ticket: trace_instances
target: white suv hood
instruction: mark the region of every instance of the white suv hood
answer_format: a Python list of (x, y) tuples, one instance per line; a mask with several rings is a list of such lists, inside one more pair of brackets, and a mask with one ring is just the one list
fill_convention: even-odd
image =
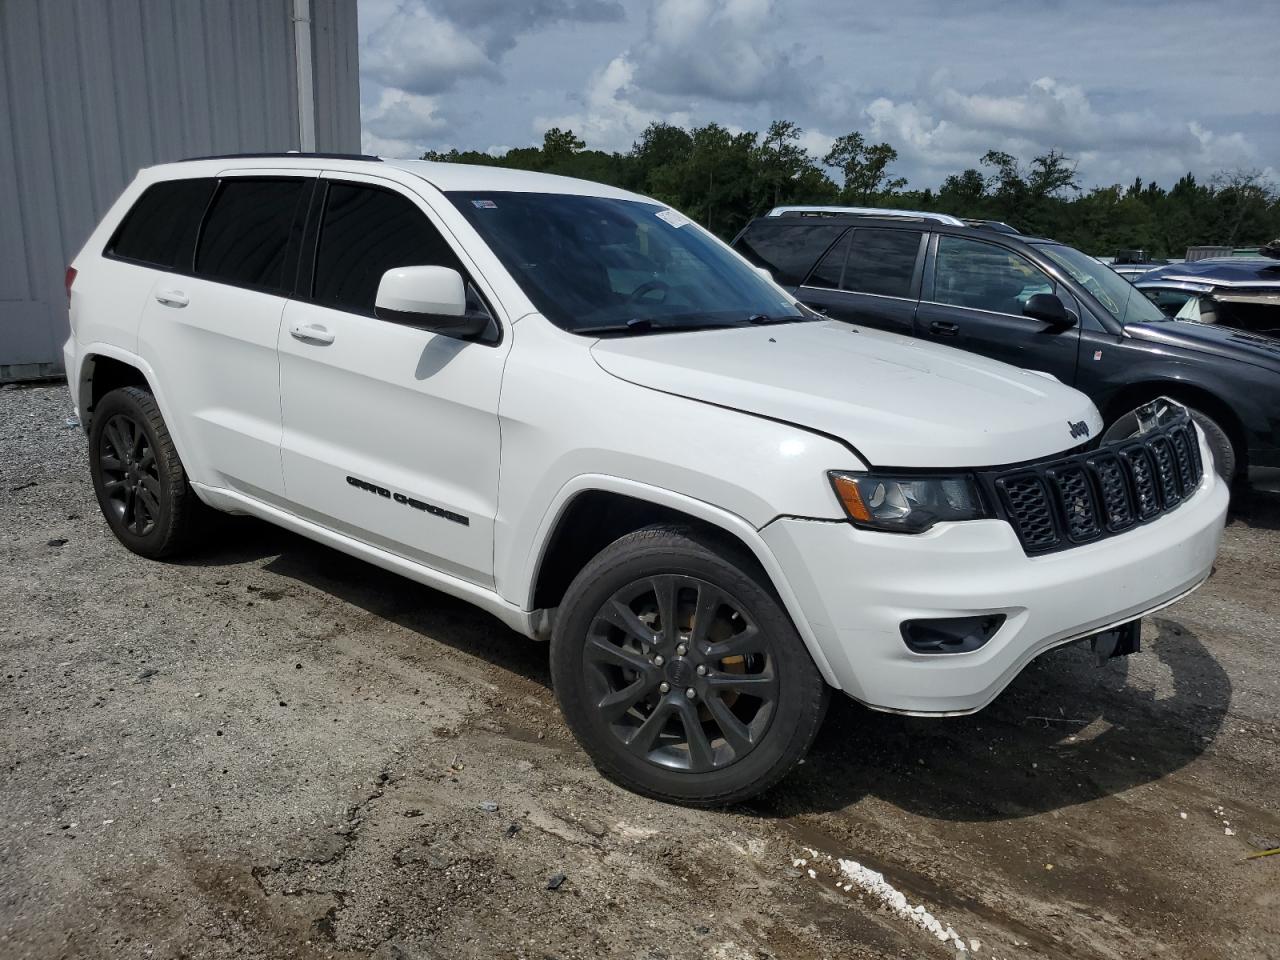
[[(1099, 433), (1103, 422), (1087, 396), (1048, 377), (955, 349), (831, 320), (683, 333), (659, 333), (598, 341), (591, 349), (598, 364), (614, 376), (634, 384), (799, 425), (843, 439), (873, 465), (903, 467), (961, 467), (1006, 464), (1048, 456), (1076, 446)], [(1073, 436), (1071, 423), (1086, 422), (1089, 436)]]

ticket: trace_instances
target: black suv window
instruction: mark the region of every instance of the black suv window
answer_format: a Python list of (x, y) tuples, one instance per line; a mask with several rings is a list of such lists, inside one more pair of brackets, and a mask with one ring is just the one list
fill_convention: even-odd
[(301, 179), (267, 179), (233, 178), (222, 181), (203, 224), (195, 262), (195, 273), (209, 279), (257, 289), (280, 291), (285, 288), (284, 275), (285, 253), (305, 182)]
[(126, 216), (106, 248), (109, 255), (164, 269), (190, 269), (193, 248), (200, 221), (216, 183), (212, 178), (167, 181), (155, 184), (147, 188)]
[(840, 290), (852, 231), (833, 246), (822, 259), (805, 282), (806, 286)]
[(845, 290), (886, 296), (907, 298), (912, 296), (912, 283), (922, 232), (910, 230), (859, 228), (854, 233), (845, 265), (842, 286)]
[(373, 316), (376, 293), (383, 274), (394, 267), (416, 265), (446, 266), (461, 271), (461, 264), (438, 230), (410, 200), (394, 192), (374, 187), (337, 183), (329, 185), (316, 260), (312, 296), (317, 303), (352, 312)]
[(1000, 246), (943, 234), (938, 240), (933, 301), (940, 303), (1021, 316), (1024, 304), (1033, 294), (1054, 292), (1054, 283), (1047, 275), (1025, 258)]
[(920, 244), (921, 232), (870, 228), (857, 228), (835, 245), (823, 258), (806, 282), (806, 286), (835, 289), (886, 296), (908, 298), (913, 295), (912, 284)]
[(777, 283), (786, 286), (799, 286), (814, 263), (846, 227), (836, 224), (765, 217), (752, 222), (735, 244), (735, 248), (752, 263), (768, 269)]

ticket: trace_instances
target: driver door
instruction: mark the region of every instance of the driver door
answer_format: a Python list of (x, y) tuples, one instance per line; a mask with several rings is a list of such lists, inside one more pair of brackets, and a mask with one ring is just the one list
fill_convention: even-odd
[(501, 375), (511, 338), (503, 336), (497, 344), (463, 341), (375, 317), (374, 298), (383, 272), (399, 265), (440, 265), (460, 270), (478, 303), (483, 303), (467, 266), (444, 237), (423, 200), (389, 181), (345, 175), (340, 179), (325, 177), (312, 210), (308, 235), (314, 244), (314, 267), (303, 269), (297, 298), (286, 305), (279, 337), (282, 423), (282, 460), (286, 497), (298, 515), (398, 555), (483, 586), (493, 585), (493, 536), (497, 499), (500, 441), (497, 412)]
[(1026, 301), (1036, 293), (1057, 293), (1069, 310), (1079, 312), (1074, 300), (1065, 289), (1025, 257), (1001, 245), (965, 237), (935, 233), (926, 265), (923, 295), (916, 314), (916, 335), (924, 339), (969, 351), (1027, 369), (1051, 373), (1066, 385), (1075, 383), (1080, 326), (1060, 327), (1022, 314)]

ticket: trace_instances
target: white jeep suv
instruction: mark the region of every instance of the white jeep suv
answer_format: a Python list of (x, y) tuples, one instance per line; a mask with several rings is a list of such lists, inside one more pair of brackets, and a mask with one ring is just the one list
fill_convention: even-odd
[(816, 735), (832, 688), (878, 710), (957, 715), (982, 709), (1038, 653), (1089, 636), (1102, 655), (1136, 648), (1136, 619), (1187, 594), (1210, 574), (1229, 499), (1198, 430), (1175, 405), (1163, 405), (1125, 442), (1099, 447), (1100, 415), (1085, 396), (1048, 376), (812, 314), (711, 234), (657, 201), (590, 182), (484, 167), (304, 154), (191, 160), (142, 170), (67, 270), (72, 334), (64, 349), (69, 383), (89, 438), (91, 478), (108, 524), (126, 547), (149, 558), (188, 548), (202, 510), (251, 514), (478, 605), (528, 637), (549, 638), (555, 691), (572, 731), (603, 773), (648, 796), (697, 805), (728, 804), (770, 787), (801, 759)]

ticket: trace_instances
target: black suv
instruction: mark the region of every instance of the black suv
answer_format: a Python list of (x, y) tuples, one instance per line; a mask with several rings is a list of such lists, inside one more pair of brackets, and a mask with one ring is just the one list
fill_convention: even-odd
[(1280, 466), (1280, 341), (1245, 332), (1168, 318), (1129, 282), (1096, 259), (1051, 240), (1016, 235), (942, 214), (788, 207), (752, 221), (733, 242), (736, 249), (810, 307), (835, 319), (937, 342), (1052, 375), (1090, 395), (1107, 423), (1106, 441), (1126, 437), (1137, 430), (1136, 408), (1159, 396), (1169, 396), (1189, 406), (1213, 448), (1219, 472), (1230, 479), (1243, 475), (1247, 466)]

